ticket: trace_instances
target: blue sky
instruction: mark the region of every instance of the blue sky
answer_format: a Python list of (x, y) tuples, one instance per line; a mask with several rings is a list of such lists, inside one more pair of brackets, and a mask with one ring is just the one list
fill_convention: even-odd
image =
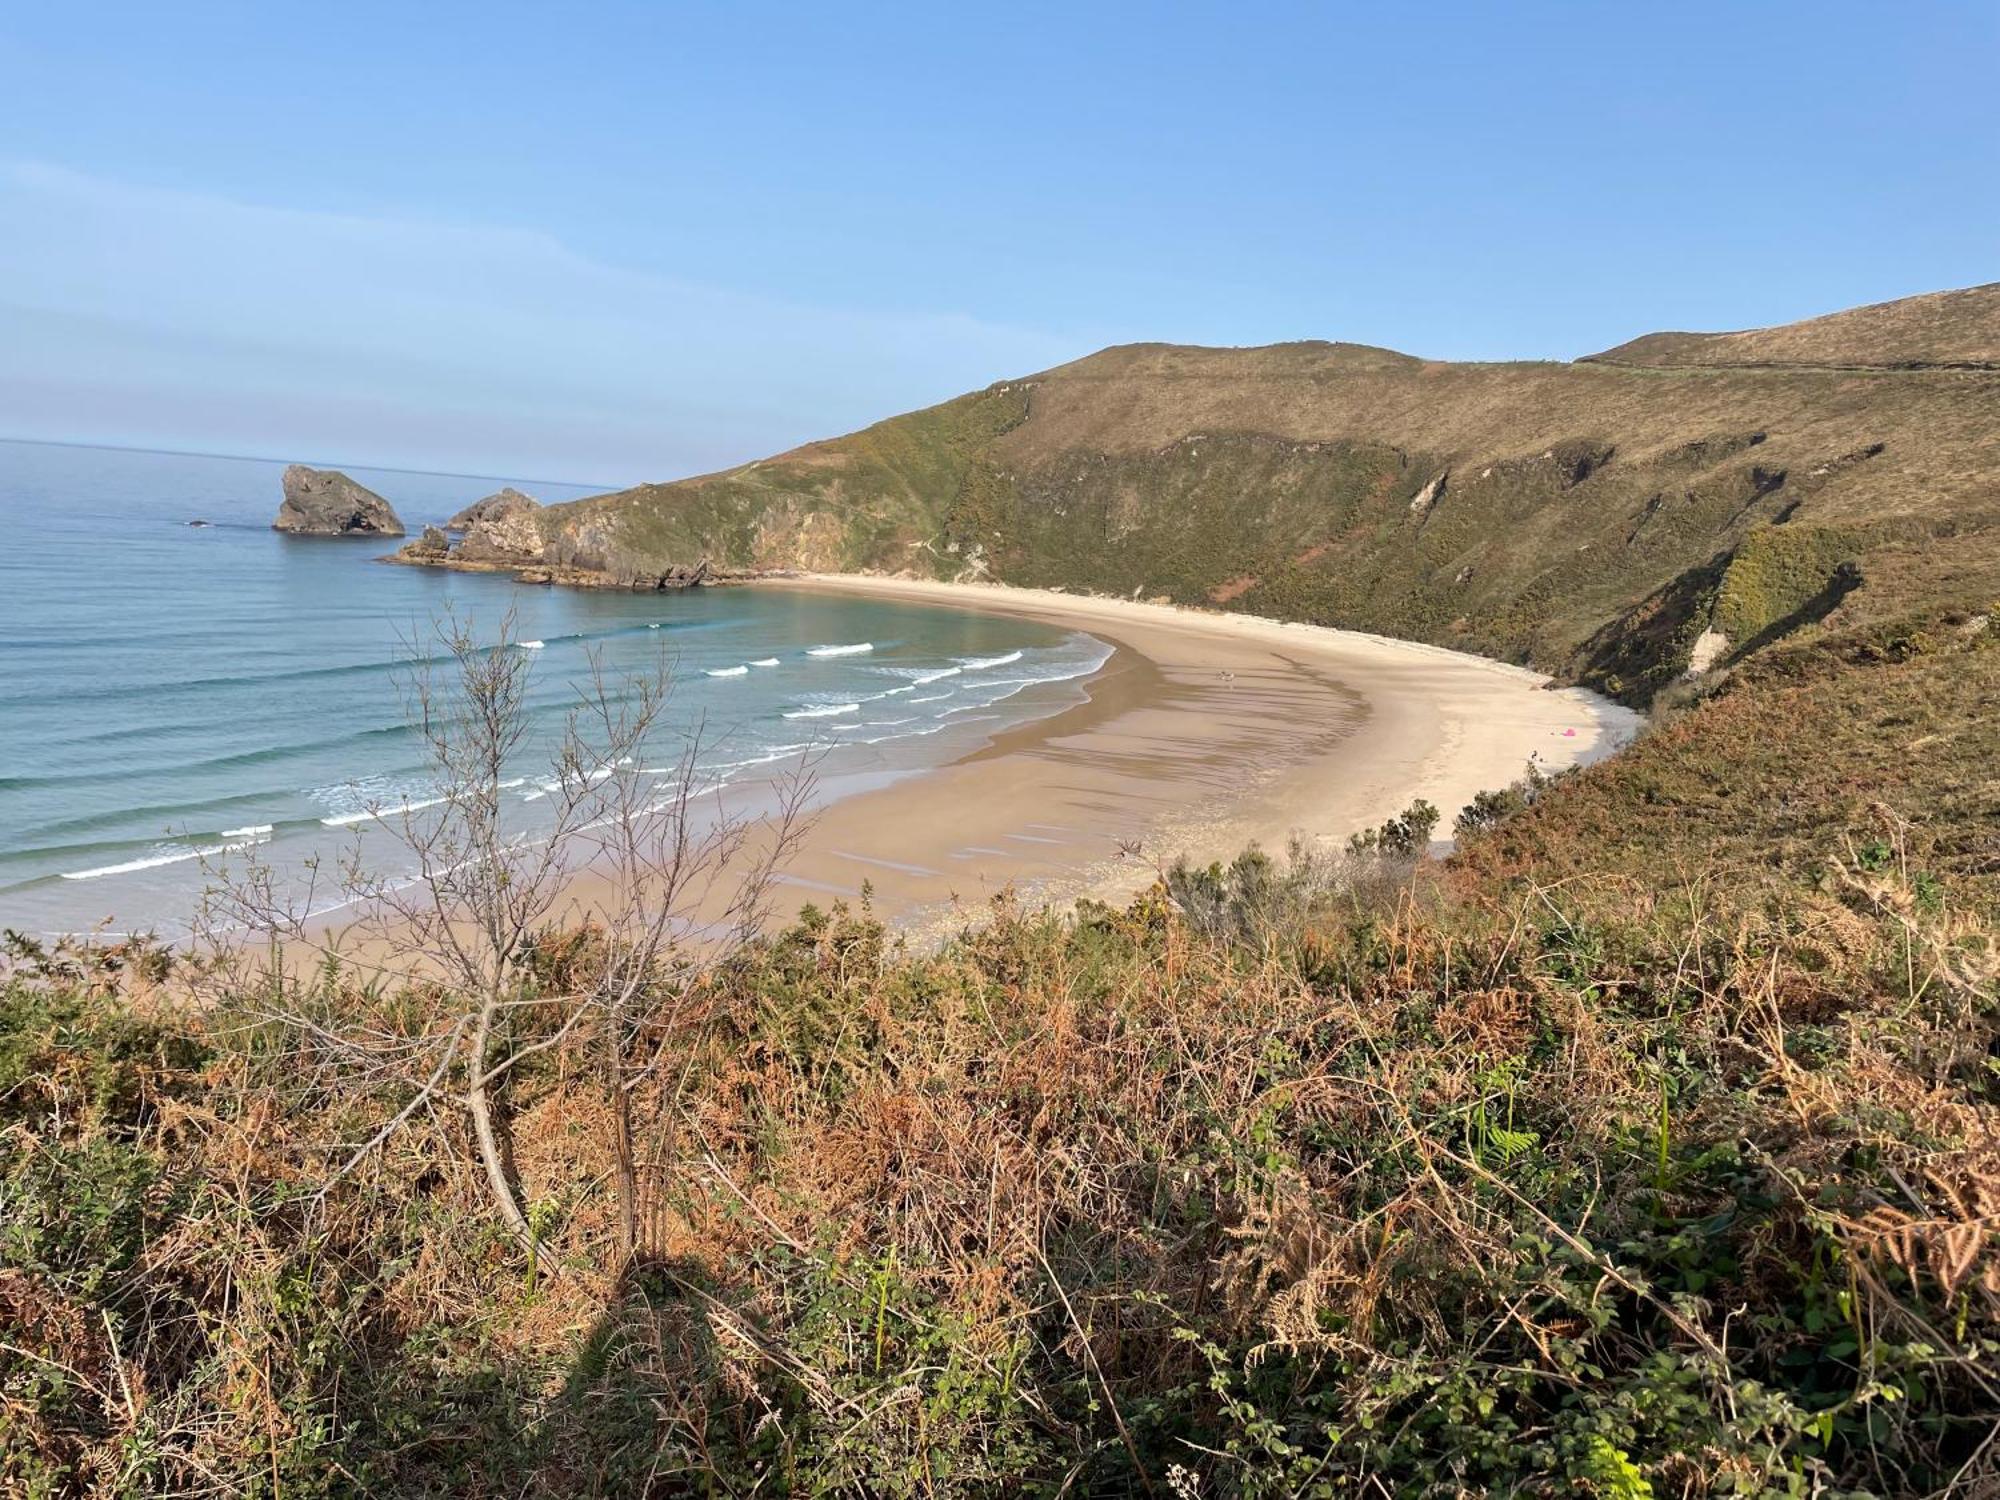
[(208, 4), (14, 5), (0, 15), (0, 433), (617, 482), (713, 469), (1131, 339), (1250, 344), (1297, 338), (1351, 339), (1449, 358), (1572, 357), (1651, 329), (1746, 327), (2000, 275), (2000, 6), (1798, 4), (1064, 5)]

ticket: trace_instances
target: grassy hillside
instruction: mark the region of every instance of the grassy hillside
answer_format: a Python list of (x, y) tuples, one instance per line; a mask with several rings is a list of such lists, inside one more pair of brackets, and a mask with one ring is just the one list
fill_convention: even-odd
[(642, 487), (551, 511), (552, 559), (640, 582), (676, 563), (887, 570), (1169, 598), (1398, 634), (1528, 663), (1641, 703), (1684, 672), (1705, 631), (1704, 660), (1726, 662), (1828, 615), (1855, 622), (1948, 601), (1973, 607), (2000, 592), (2000, 368), (1986, 368), (2000, 344), (2000, 285), (1887, 304), (1750, 335), (1656, 335), (1578, 364), (1446, 364), (1350, 345), (1305, 343), (1244, 350), (1130, 345), (718, 476)]

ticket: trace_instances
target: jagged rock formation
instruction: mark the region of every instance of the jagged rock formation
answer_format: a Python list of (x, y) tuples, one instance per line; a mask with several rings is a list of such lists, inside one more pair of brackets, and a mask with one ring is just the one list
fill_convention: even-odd
[(1731, 642), (1716, 666), (1829, 615), (1874, 617), (1914, 598), (1986, 603), (2000, 591), (2000, 371), (1983, 363), (2000, 345), (2000, 284), (1872, 307), (1749, 335), (1661, 335), (1579, 362), (1448, 364), (1350, 344), (1298, 343), (1243, 350), (1129, 345), (727, 472), (547, 507), (540, 519), (548, 565), (616, 586), (650, 587), (692, 557), (724, 570), (781, 567), (967, 577), (1203, 604), (1395, 634), (1526, 662), (1640, 703), (1684, 674), (1709, 629)]
[(310, 536), (369, 536), (394, 537), (405, 535), (405, 527), (389, 502), (337, 470), (320, 470), (296, 464), (289, 466), (282, 475), (283, 500), (272, 528), (288, 534)]
[(521, 492), (505, 489), (458, 514), (469, 517), (457, 555), (466, 562), (540, 562), (543, 556), (543, 538), (540, 526), (541, 505)]
[(447, 530), (466, 531), (490, 512), (517, 508), (521, 502), (539, 509), (539, 504), (530, 496), (510, 486), (469, 504), (456, 513), (444, 523)]

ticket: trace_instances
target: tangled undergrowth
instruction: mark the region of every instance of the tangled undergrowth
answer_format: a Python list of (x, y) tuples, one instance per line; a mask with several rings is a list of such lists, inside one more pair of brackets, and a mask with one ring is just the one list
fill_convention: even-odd
[[(1133, 906), (1058, 917), (1009, 907), (933, 955), (902, 952), (865, 911), (816, 912), (717, 971), (653, 1050), (638, 1103), (646, 1204), (640, 1255), (622, 1263), (606, 1179), (611, 1113), (586, 1024), (510, 1081), (511, 1144), (538, 1242), (530, 1257), (491, 1215), (458, 1117), (428, 1113), (337, 1182), (330, 1172), (402, 1102), (258, 1009), (181, 1011), (141, 954), (17, 953), (0, 997), (0, 1488), (10, 1494), (1391, 1495), (1979, 1495), (2000, 1485), (2000, 994), (1991, 897), (1960, 830), (1873, 805), (1774, 880), (1686, 871), (1637, 900), (1628, 881), (1478, 875), (1591, 789), (1560, 783), (1443, 866), (1360, 854), (1174, 871)], [(331, 972), (308, 982), (316, 1024), (414, 1036), (437, 1022), (420, 991), (370, 992)], [(552, 987), (603, 958), (591, 933), (546, 936), (534, 972)]]

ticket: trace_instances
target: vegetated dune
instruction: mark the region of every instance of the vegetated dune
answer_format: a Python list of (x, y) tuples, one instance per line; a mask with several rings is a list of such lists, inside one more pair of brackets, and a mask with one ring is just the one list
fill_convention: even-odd
[(1973, 604), (2000, 588), (2000, 367), (2000, 285), (1897, 301), (1753, 334), (1653, 335), (1578, 363), (1443, 363), (1355, 345), (1310, 342), (1238, 349), (1127, 345), (731, 471), (552, 506), (543, 521), (549, 562), (640, 585), (677, 564), (903, 572), (1156, 597), (1395, 634), (1524, 662), (1641, 703), (1699, 661), (1720, 666), (1838, 608), (1851, 620), (1947, 600)]

